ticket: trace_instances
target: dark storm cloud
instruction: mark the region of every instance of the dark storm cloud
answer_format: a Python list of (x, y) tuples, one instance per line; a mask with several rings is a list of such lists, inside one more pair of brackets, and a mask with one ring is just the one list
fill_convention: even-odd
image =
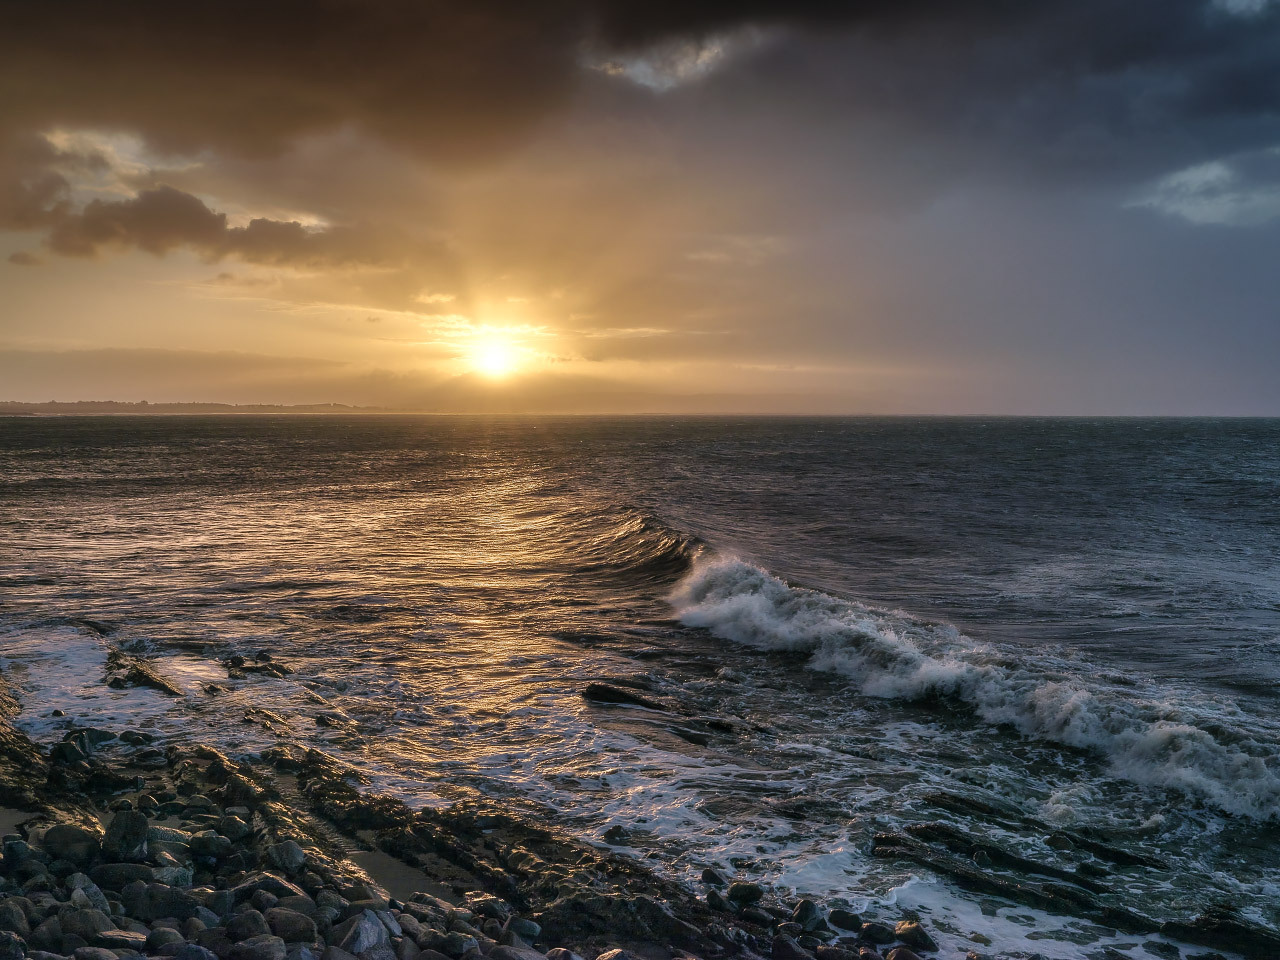
[(696, 37), (748, 25), (848, 28), (901, 42), (895, 70), (908, 85), (921, 76), (948, 100), (976, 91), (1015, 102), (1020, 91), (983, 89), (984, 65), (964, 73), (938, 73), (959, 63), (945, 54), (948, 45), (963, 54), (974, 37), (1008, 37), (1007, 57), (1021, 58), (1025, 76), (1062, 72), (1079, 79), (1137, 71), (1168, 76), (1181, 109), (1203, 115), (1274, 113), (1280, 100), (1280, 38), (1274, 6), (1241, 16), (1205, 0), (981, 0), (966, 3), (925, 0), (642, 2), (638, 0), (474, 0), (458, 3), (417, 0), (303, 0), (190, 2), (71, 0), (44, 4), (6, 0), (0, 44), (0, 94), (7, 128), (43, 129), (55, 124), (135, 130), (160, 147), (189, 152), (205, 148), (269, 154), (303, 133), (353, 123), (374, 135), (438, 159), (463, 159), (500, 149), (522, 137), (572, 90), (584, 44), (627, 48), (675, 37)]
[(311, 268), (377, 266), (397, 266), (412, 261), (421, 271), (445, 272), (449, 256), (443, 244), (414, 240), (382, 231), (375, 235), (351, 227), (306, 228), (299, 222), (255, 218), (242, 227), (229, 226), (226, 214), (213, 211), (196, 196), (168, 187), (158, 187), (121, 201), (93, 200), (79, 213), (63, 213), (55, 218), (46, 242), (51, 251), (67, 256), (89, 257), (109, 248), (125, 249), (136, 248), (160, 257), (179, 248), (191, 248), (210, 262), (232, 257), (254, 264)]

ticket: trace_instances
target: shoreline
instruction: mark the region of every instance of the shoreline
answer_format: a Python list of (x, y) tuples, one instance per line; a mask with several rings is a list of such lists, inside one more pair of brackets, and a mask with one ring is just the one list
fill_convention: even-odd
[[(439, 810), (412, 810), (399, 800), (361, 791), (359, 774), (314, 748), (277, 747), (243, 763), (198, 743), (162, 745), (140, 731), (79, 728), (44, 749), (13, 725), (21, 707), (0, 676), (0, 828), (5, 854), (0, 866), (0, 960), (130, 960), (139, 956), (202, 960), (629, 960), (761, 958), (772, 960), (905, 960), (942, 955), (918, 915), (885, 907), (865, 917), (805, 900), (785, 899), (754, 883), (704, 872), (701, 890), (691, 890), (626, 855), (596, 847), (483, 798)], [(904, 833), (877, 834), (871, 853), (924, 868), (981, 897), (1086, 920), (1187, 960), (1218, 960), (1224, 952), (1253, 960), (1280, 957), (1280, 936), (1223, 909), (1162, 923), (1112, 904), (1105, 871), (1082, 875), (975, 844), (938, 821)], [(1102, 863), (1122, 865), (1133, 855), (1081, 835), (1064, 835), (1066, 842), (1087, 849)], [(1005, 817), (960, 796), (939, 795), (938, 806), (959, 805), (970, 815)], [(1129, 955), (1103, 947), (1081, 956), (1118, 959)], [(996, 944), (968, 960), (1006, 957)], [(154, 902), (185, 904), (175, 918)], [(134, 846), (122, 849), (118, 835), (131, 831)], [(173, 919), (183, 942), (162, 932)], [(76, 923), (101, 926), (88, 937)], [(69, 930), (60, 918), (78, 910)]]

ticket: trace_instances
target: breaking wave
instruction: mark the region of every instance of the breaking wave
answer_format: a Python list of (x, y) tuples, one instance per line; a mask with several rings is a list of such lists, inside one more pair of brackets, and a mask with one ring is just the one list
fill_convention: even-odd
[(1167, 698), (1158, 691), (1147, 697), (1079, 669), (1056, 670), (1022, 652), (1016, 657), (972, 641), (953, 628), (932, 626), (904, 616), (887, 614), (814, 590), (793, 587), (762, 569), (735, 558), (700, 559), (670, 597), (682, 623), (706, 629), (718, 637), (761, 649), (807, 653), (810, 668), (846, 676), (863, 695), (914, 701), (943, 700), (962, 703), (984, 722), (1016, 730), (1024, 736), (1087, 751), (1105, 758), (1112, 776), (1142, 785), (1173, 789), (1227, 813), (1258, 820), (1280, 820), (1280, 744), (1233, 725), (1210, 704), (1189, 705), (1184, 698)]

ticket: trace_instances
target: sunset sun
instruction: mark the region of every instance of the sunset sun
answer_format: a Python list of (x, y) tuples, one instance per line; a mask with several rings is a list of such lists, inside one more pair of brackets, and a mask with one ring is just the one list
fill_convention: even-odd
[(478, 344), (470, 358), (471, 365), (475, 371), (489, 377), (497, 378), (504, 377), (514, 372), (518, 365), (518, 355), (510, 344), (500, 341), (489, 340)]

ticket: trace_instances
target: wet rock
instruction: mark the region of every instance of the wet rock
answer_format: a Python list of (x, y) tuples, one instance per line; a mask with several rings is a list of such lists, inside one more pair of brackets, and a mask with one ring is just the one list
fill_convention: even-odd
[(864, 922), (859, 931), (861, 938), (869, 942), (882, 945), (892, 943), (897, 939), (895, 931), (884, 924), (872, 921), (873, 922)]
[(771, 951), (772, 960), (812, 960), (811, 955), (789, 936), (783, 934), (774, 937), (772, 942)]
[(1252, 923), (1231, 911), (1212, 908), (1189, 922), (1171, 921), (1161, 925), (1160, 932), (1170, 938), (1208, 946), (1225, 948), (1251, 957), (1272, 959), (1280, 956), (1280, 936), (1267, 929)]
[(326, 947), (321, 956), (321, 960), (358, 960), (355, 956), (336, 946), (331, 945)]
[(1148, 941), (1142, 944), (1143, 949), (1154, 956), (1165, 958), (1165, 960), (1182, 960), (1182, 952), (1173, 944), (1155, 941)]
[(842, 908), (833, 908), (828, 915), (828, 921), (841, 929), (852, 931), (860, 930), (863, 922), (860, 916)]
[(764, 894), (763, 888), (755, 883), (738, 881), (731, 884), (728, 889), (727, 894), (728, 899), (738, 904), (749, 904), (757, 902), (763, 898)]
[(285, 942), (278, 937), (270, 935), (262, 935), (233, 944), (229, 952), (229, 960), (285, 960), (288, 951)]
[(102, 947), (82, 946), (75, 949), (72, 955), (75, 960), (118, 960), (117, 955), (110, 950)]
[(265, 918), (271, 932), (289, 944), (301, 942), (312, 943), (318, 941), (318, 930), (314, 920), (296, 911), (286, 908), (276, 907), (266, 911)]
[(623, 949), (614, 949), (599, 955), (595, 960), (642, 960), (637, 955)]
[(546, 960), (584, 960), (579, 955), (565, 948), (557, 947), (546, 952)]
[(663, 706), (632, 691), (622, 689), (605, 683), (593, 682), (586, 687), (582, 694), (584, 699), (596, 703), (619, 705), (638, 706), (653, 710), (666, 711)]
[(815, 948), (814, 952), (818, 960), (857, 960), (857, 951), (838, 946), (824, 944)]
[(769, 912), (758, 906), (754, 905), (750, 905), (742, 908), (739, 914), (740, 918), (748, 922), (767, 927), (773, 925), (776, 919)]
[(938, 946), (918, 922), (910, 921), (900, 921), (896, 926), (894, 931), (897, 939), (908, 946), (918, 950), (933, 952), (938, 951)]
[(149, 825), (147, 817), (142, 813), (132, 810), (120, 810), (113, 816), (102, 842), (102, 852), (104, 857), (114, 860), (134, 861), (144, 859), (147, 854), (147, 845)]
[(792, 913), (791, 918), (792, 922), (799, 924), (804, 930), (809, 931), (817, 929), (822, 922), (821, 912), (813, 900), (803, 899), (797, 904)]
[(732, 911), (733, 905), (725, 896), (715, 889), (710, 889), (706, 896), (706, 901), (709, 907), (715, 910), (726, 912)]
[(100, 842), (97, 834), (81, 826), (63, 823), (53, 826), (44, 834), (42, 845), (51, 857), (58, 859), (64, 859), (78, 865), (88, 864), (99, 854)]
[(885, 960), (923, 960), (918, 955), (909, 948), (900, 946), (889, 950), (885, 956)]
[(249, 909), (234, 915), (226, 922), (226, 932), (228, 937), (235, 942), (271, 935), (272, 931), (266, 919), (262, 913), (254, 909)]
[(701, 878), (703, 883), (717, 887), (724, 887), (729, 884), (729, 880), (720, 872), (712, 868), (705, 868), (702, 873)]

